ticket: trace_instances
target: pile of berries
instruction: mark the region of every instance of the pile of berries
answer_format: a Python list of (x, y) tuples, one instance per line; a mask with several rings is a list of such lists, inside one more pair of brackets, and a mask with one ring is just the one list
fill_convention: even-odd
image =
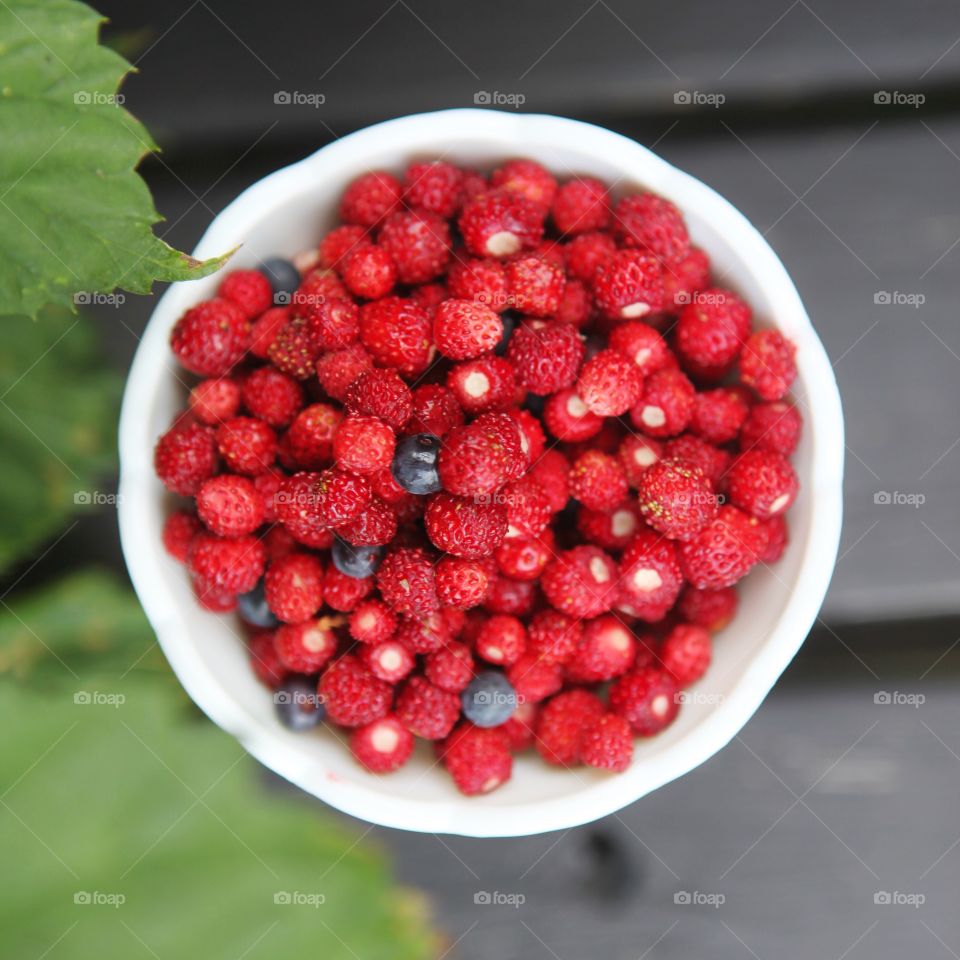
[(381, 170), (358, 177), (343, 194), (339, 224), (309, 253), (226, 275), (215, 297), (186, 311), (172, 331), (171, 346), (180, 365), (197, 378), (185, 409), (156, 444), (155, 470), (168, 489), (192, 502), (168, 516), (163, 537), (167, 551), (186, 565), (199, 603), (211, 611), (236, 611), (245, 626), (252, 669), (275, 694), (280, 720), (297, 731), (325, 722), (343, 731), (358, 762), (373, 772), (395, 771), (409, 759), (416, 738), (434, 741), (438, 756), (464, 794), (486, 793), (510, 778), (513, 753), (533, 747), (548, 764), (624, 771), (637, 738), (658, 734), (677, 716), (683, 688), (701, 678), (711, 661), (712, 635), (732, 620), (737, 604), (735, 586), (755, 565), (776, 562), (787, 544), (786, 514), (799, 485), (789, 459), (798, 442), (802, 418), (785, 396), (796, 374), (794, 345), (774, 329), (754, 329), (750, 307), (731, 290), (711, 286), (709, 257), (692, 243), (676, 206), (648, 192), (612, 199), (604, 183), (580, 177), (561, 184), (537, 162), (512, 159), (487, 176), (440, 161), (413, 163), (400, 178)]

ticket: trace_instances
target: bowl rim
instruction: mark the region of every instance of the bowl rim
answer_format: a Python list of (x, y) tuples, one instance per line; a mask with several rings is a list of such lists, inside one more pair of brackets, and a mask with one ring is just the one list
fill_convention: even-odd
[(125, 387), (119, 426), (120, 472), (118, 514), (122, 549), (133, 585), (167, 659), (190, 697), (217, 725), (237, 738), (250, 754), (289, 781), (341, 811), (376, 824), (415, 831), (483, 837), (528, 835), (578, 826), (610, 814), (695, 768), (725, 746), (749, 720), (804, 641), (818, 614), (836, 562), (841, 527), (844, 438), (841, 403), (833, 369), (785, 267), (759, 231), (735, 207), (708, 186), (627, 137), (592, 124), (556, 116), (463, 108), (400, 117), (358, 130), (265, 177), (248, 187), (211, 221), (193, 255), (201, 259), (232, 248), (262, 216), (262, 211), (300, 194), (315, 165), (354, 159), (359, 172), (368, 145), (388, 137), (413, 153), (435, 141), (488, 136), (523, 151), (523, 144), (590, 144), (590, 150), (636, 171), (647, 187), (670, 198), (682, 193), (685, 202), (735, 244), (757, 283), (777, 305), (777, 316), (790, 315), (803, 379), (818, 388), (808, 399), (806, 421), (812, 445), (807, 490), (816, 502), (792, 592), (766, 643), (748, 664), (715, 710), (668, 750), (644, 762), (643, 779), (622, 774), (561, 797), (508, 804), (465, 798), (441, 802), (395, 796), (385, 803), (384, 793), (359, 783), (345, 782), (250, 717), (218, 682), (197, 653), (179, 609), (166, 590), (160, 564), (161, 548), (141, 549), (151, 536), (144, 479), (152, 474), (153, 438), (143, 430), (156, 389), (168, 373), (167, 340), (173, 312), (180, 313), (190, 300), (191, 283), (173, 283), (156, 304), (135, 355)]

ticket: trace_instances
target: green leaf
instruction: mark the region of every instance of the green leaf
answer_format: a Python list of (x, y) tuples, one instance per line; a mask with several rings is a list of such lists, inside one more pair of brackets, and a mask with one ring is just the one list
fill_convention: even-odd
[(351, 830), (322, 815), (320, 806), (253, 775), (256, 768), (236, 742), (210, 724), (185, 724), (163, 689), (147, 679), (89, 675), (77, 692), (57, 699), (41, 698), (8, 682), (0, 683), (0, 727), (4, 732), (4, 749), (0, 754), (0, 836), (5, 864), (0, 881), (0, 922), (5, 956), (65, 958), (201, 957), (205, 960), (262, 960), (300, 956), (339, 960), (375, 958), (414, 960), (438, 956), (437, 942), (425, 919), (423, 902), (393, 885), (384, 860)]
[(152, 671), (166, 677), (169, 673), (150, 626), (133, 592), (109, 573), (88, 568), (24, 596), (18, 595), (0, 605), (0, 676), (30, 682), (37, 687), (57, 690), (77, 684), (83, 673), (93, 670), (123, 675), (133, 671)]
[(35, 322), (25, 317), (12, 317), (5, 329), (5, 347), (0, 353), (0, 450), (4, 451), (0, 486), (0, 571), (61, 529), (67, 517), (86, 502), (92, 506), (110, 494), (97, 488), (97, 478), (115, 470), (115, 425), (120, 386), (118, 377), (103, 366), (101, 351), (86, 320), (59, 310), (44, 311)]
[(135, 169), (143, 156), (158, 149), (143, 125), (124, 109), (115, 91), (131, 66), (117, 53), (97, 43), (101, 15), (75, 0), (5, 0), (0, 6), (0, 199), (0, 314), (34, 314), (45, 304), (71, 305), (74, 292), (108, 291), (117, 288), (148, 294), (155, 280), (181, 280), (201, 277), (221, 267), (225, 257), (199, 262), (175, 250), (155, 236), (151, 227), (160, 220), (146, 185)]

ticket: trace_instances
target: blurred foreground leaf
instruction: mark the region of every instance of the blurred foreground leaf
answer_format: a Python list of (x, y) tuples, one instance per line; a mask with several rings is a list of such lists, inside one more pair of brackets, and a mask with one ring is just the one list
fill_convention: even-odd
[(134, 168), (145, 155), (157, 149), (146, 129), (124, 109), (116, 88), (131, 66), (119, 54), (97, 42), (102, 17), (87, 5), (71, 0), (5, 0), (0, 6), (0, 196), (0, 314), (35, 315), (44, 304), (72, 305), (74, 292), (110, 291), (116, 288), (148, 294), (155, 280), (182, 280), (204, 276), (223, 264), (225, 257), (199, 262), (165, 244), (152, 230), (159, 218), (148, 188)]
[(7, 676), (43, 687), (76, 686), (84, 672), (123, 675), (133, 670), (169, 673), (148, 622), (132, 590), (111, 574), (88, 568), (24, 595), (5, 600), (0, 609), (0, 678)]
[(269, 795), (238, 743), (212, 725), (184, 725), (173, 699), (154, 680), (85, 675), (82, 688), (58, 698), (41, 698), (8, 681), (0, 681), (0, 727), (4, 732), (4, 749), (0, 754), (0, 836), (5, 864), (0, 881), (0, 934), (4, 956), (66, 958), (202, 957), (206, 960), (271, 960), (301, 956), (337, 960), (421, 960), (439, 953), (418, 896), (393, 886), (384, 860), (349, 831), (319, 814), (318, 807), (292, 795)]
[(63, 528), (66, 518), (85, 503), (92, 503), (109, 495), (96, 487), (96, 480), (115, 468), (115, 431), (120, 382), (116, 374), (106, 368), (93, 330), (85, 319), (59, 310), (44, 311), (35, 322), (21, 316), (6, 319), (4, 348), (0, 353), (0, 534), (0, 571)]

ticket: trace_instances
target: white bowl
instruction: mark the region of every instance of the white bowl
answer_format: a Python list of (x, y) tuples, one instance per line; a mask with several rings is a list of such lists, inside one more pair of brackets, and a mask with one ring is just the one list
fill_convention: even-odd
[(842, 411), (832, 368), (783, 264), (755, 228), (720, 195), (631, 140), (598, 127), (558, 117), (463, 109), (404, 117), (361, 130), (252, 185), (214, 219), (194, 254), (199, 258), (215, 255), (243, 243), (229, 267), (250, 266), (269, 254), (290, 255), (313, 246), (334, 221), (339, 194), (356, 174), (379, 167), (400, 172), (412, 159), (441, 158), (486, 169), (517, 155), (539, 160), (560, 177), (589, 174), (614, 185), (617, 192), (644, 187), (670, 199), (684, 212), (693, 240), (710, 254), (715, 272), (752, 304), (759, 324), (779, 328), (797, 344), (798, 379), (793, 393), (805, 415), (804, 435), (794, 462), (803, 486), (790, 515), (791, 543), (780, 563), (755, 570), (742, 585), (740, 610), (732, 625), (716, 637), (714, 661), (671, 727), (655, 738), (638, 742), (632, 767), (622, 775), (550, 768), (534, 755), (517, 759), (512, 781), (486, 797), (463, 798), (426, 747), (399, 773), (382, 777), (363, 772), (331, 731), (294, 735), (275, 720), (271, 695), (252, 675), (234, 618), (205, 612), (196, 607), (184, 568), (164, 553), (160, 539), (167, 498), (152, 469), (153, 444), (185, 400), (168, 345), (170, 329), (186, 308), (212, 295), (221, 277), (173, 285), (158, 302), (136, 355), (126, 387), (120, 426), (120, 527), (124, 552), (134, 586), (170, 663), (193, 700), (262, 763), (335, 808), (371, 822), (409, 830), (477, 836), (524, 835), (572, 827), (612, 813), (697, 766), (721, 749), (746, 723), (798, 649), (816, 618), (832, 573), (840, 533), (843, 444)]

